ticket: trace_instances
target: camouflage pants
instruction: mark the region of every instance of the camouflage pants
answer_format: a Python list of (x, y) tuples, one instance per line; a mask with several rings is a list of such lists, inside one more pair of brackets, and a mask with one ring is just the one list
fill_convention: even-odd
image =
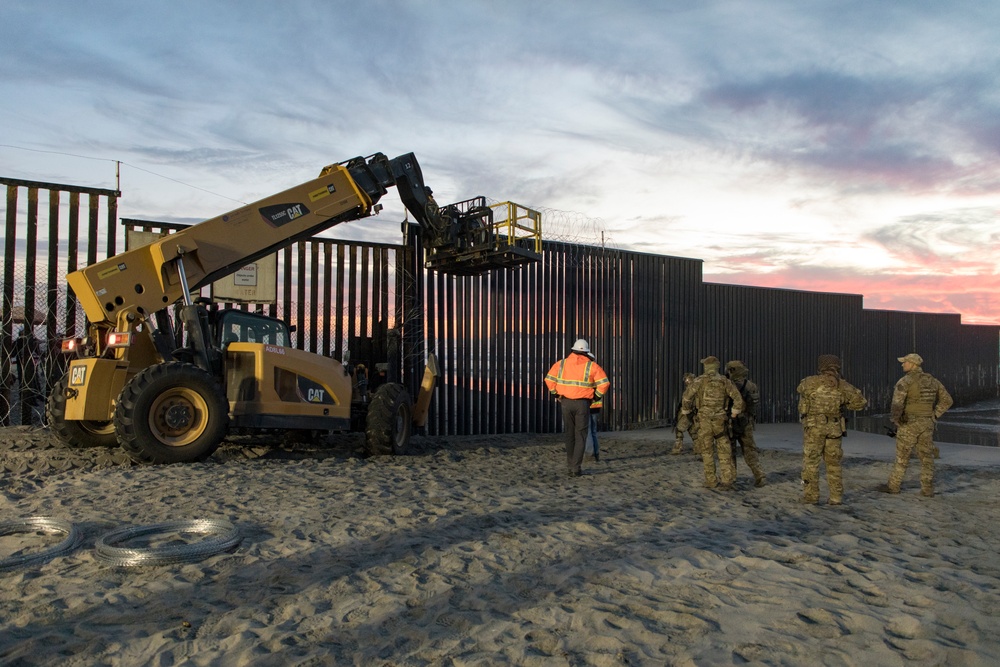
[(684, 434), (686, 431), (691, 438), (693, 446), (697, 444), (697, 424), (692, 423), (685, 429), (675, 426), (674, 433), (674, 443), (673, 451), (678, 453), (683, 450)]
[[(704, 483), (706, 487), (713, 488), (719, 484), (730, 485), (734, 483), (736, 474), (731, 442), (725, 430), (725, 415), (720, 416), (699, 418), (697, 425), (697, 436), (695, 440), (695, 450), (702, 458), (704, 473)], [(718, 458), (718, 476), (716, 470), (716, 454)]]
[(842, 502), (843, 486), (841, 463), (843, 456), (841, 437), (842, 433), (839, 423), (830, 422), (826, 424), (805, 425), (804, 430), (804, 453), (802, 478), (805, 483), (803, 501), (810, 503), (817, 503), (819, 496), (819, 469), (821, 461), (826, 463), (826, 473), (829, 490), (829, 501), (835, 503)]
[(915, 446), (920, 461), (921, 470), (920, 474), (921, 490), (925, 493), (933, 493), (934, 463), (935, 446), (933, 442), (934, 420), (929, 417), (911, 417), (907, 422), (898, 427), (896, 438), (896, 459), (888, 481), (888, 487), (894, 492), (898, 492), (901, 486), (909, 459)]
[(759, 451), (756, 445), (753, 433), (753, 424), (751, 423), (744, 428), (744, 432), (736, 437), (736, 441), (740, 446), (742, 450), (744, 459), (747, 465), (750, 469), (756, 480), (763, 478), (764, 474), (759, 462)]

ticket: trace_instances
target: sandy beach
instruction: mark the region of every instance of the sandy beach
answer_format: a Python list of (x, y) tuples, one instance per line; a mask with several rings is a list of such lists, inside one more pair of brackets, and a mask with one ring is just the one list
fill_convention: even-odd
[[(567, 479), (560, 435), (420, 438), (415, 456), (359, 458), (349, 437), (325, 448), (308, 445), (273, 447), (259, 441), (227, 444), (207, 463), (140, 467), (127, 465), (110, 452), (85, 452), (74, 458), (46, 445), (46, 432), (11, 429), (0, 431), (0, 516), (5, 520), (42, 515), (72, 522), (83, 534), (80, 546), (47, 561), (0, 571), (0, 662), (4, 665), (864, 665), (992, 665), (1000, 663), (1000, 506), (1000, 449), (942, 444), (935, 499), (920, 498), (916, 459), (898, 497), (875, 492), (889, 474), (893, 440), (853, 431), (845, 438), (845, 506), (801, 505), (801, 442), (798, 424), (759, 425), (757, 431), (769, 485), (754, 489), (747, 466), (740, 461), (738, 490), (726, 493), (701, 489), (700, 461), (692, 454), (668, 455), (671, 430), (602, 433), (602, 458), (581, 478)], [(195, 563), (125, 568), (107, 565), (94, 555), (99, 536), (124, 526), (219, 518), (239, 527), (239, 545)], [(59, 535), (23, 534), (0, 537), (0, 559), (59, 542)]]

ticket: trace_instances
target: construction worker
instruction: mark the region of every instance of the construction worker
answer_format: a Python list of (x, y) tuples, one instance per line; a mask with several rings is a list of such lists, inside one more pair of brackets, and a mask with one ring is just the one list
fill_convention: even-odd
[[(744, 401), (737, 387), (727, 378), (719, 374), (720, 363), (717, 357), (709, 356), (701, 360), (704, 370), (685, 391), (682, 398), (681, 417), (686, 417), (696, 411), (697, 437), (694, 450), (702, 456), (704, 472), (704, 487), (713, 489), (720, 486), (724, 490), (731, 490), (735, 481), (735, 466), (732, 455), (729, 420), (742, 413)], [(718, 475), (715, 461), (716, 451), (718, 455)]]
[(590, 357), (590, 347), (586, 340), (578, 338), (573, 345), (568, 356), (554, 364), (546, 375), (544, 381), (550, 392), (560, 404), (564, 423), (568, 473), (570, 477), (582, 476), (582, 465), (591, 416), (590, 411), (591, 405), (596, 401), (600, 402), (610, 389), (610, 382), (605, 371)]
[(935, 448), (932, 438), (936, 422), (953, 404), (953, 399), (939, 380), (922, 370), (923, 358), (915, 352), (898, 358), (905, 375), (895, 384), (891, 406), (891, 419), (896, 428), (896, 459), (887, 484), (880, 487), (883, 492), (899, 493), (911, 451), (915, 448), (921, 464), (921, 494), (926, 497), (934, 497), (933, 487)]

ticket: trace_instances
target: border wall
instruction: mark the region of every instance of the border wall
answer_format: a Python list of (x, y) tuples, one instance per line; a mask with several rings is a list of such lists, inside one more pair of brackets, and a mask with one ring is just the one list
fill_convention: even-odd
[[(760, 422), (795, 421), (800, 378), (815, 372), (816, 356), (829, 352), (842, 357), (844, 376), (862, 389), (871, 403), (865, 414), (885, 413), (900, 370), (896, 357), (915, 350), (925, 357), (925, 368), (942, 380), (960, 404), (997, 396), (1000, 362), (1000, 325), (963, 325), (959, 315), (864, 310), (861, 296), (703, 283), (701, 260), (546, 241), (541, 262), (510, 270), (495, 270), (479, 276), (451, 276), (422, 268), (419, 235), (411, 224), (402, 245), (309, 239), (277, 253), (275, 303), (228, 303), (221, 306), (258, 310), (296, 325), (295, 346), (340, 359), (350, 349), (353, 360), (374, 359), (393, 329), (402, 330), (403, 380), (415, 392), (428, 351), (438, 355), (442, 373), (429, 413), (428, 434), (449, 435), (559, 431), (561, 417), (540, 380), (551, 364), (566, 354), (575, 338), (585, 337), (612, 379), (612, 391), (600, 418), (601, 429), (618, 430), (664, 426), (673, 422), (684, 372), (700, 372), (699, 359), (709, 354), (744, 361), (761, 390)], [(118, 192), (0, 178), (7, 190), (0, 290), (0, 425), (44, 423), (44, 398), (66, 363), (55, 351), (62, 337), (85, 334), (84, 314), (66, 287), (65, 274), (125, 249), (128, 230), (164, 234), (182, 226), (157, 222), (116, 218)]]

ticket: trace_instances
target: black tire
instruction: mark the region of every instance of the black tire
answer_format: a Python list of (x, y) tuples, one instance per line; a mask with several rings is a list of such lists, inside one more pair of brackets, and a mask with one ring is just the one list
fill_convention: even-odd
[(227, 433), (229, 421), (229, 404), (221, 387), (212, 375), (190, 364), (171, 362), (149, 367), (138, 374), (125, 386), (117, 404), (114, 421), (119, 444), (134, 461), (141, 463), (174, 463), (199, 461), (211, 456)]
[(383, 384), (375, 393), (368, 408), (366, 423), (365, 453), (370, 456), (391, 454), (404, 455), (409, 451), (409, 442), (412, 430), (412, 402), (408, 393), (402, 385), (394, 383)]
[(93, 421), (65, 420), (66, 406), (66, 390), (68, 386), (68, 376), (64, 375), (53, 387), (47, 401), (46, 408), (46, 420), (52, 434), (61, 443), (72, 448), (109, 447), (117, 446), (118, 442), (113, 421)]

